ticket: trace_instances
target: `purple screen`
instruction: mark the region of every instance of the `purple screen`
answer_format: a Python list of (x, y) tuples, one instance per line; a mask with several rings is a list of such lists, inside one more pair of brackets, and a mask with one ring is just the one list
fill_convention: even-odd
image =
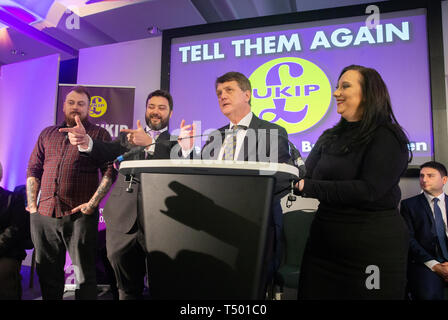
[(229, 71), (237, 71), (246, 75), (252, 83), (252, 111), (259, 117), (283, 126), (288, 132), (290, 141), (294, 143), (305, 159), (323, 131), (335, 125), (340, 119), (333, 96), (339, 74), (344, 67), (355, 63), (376, 69), (382, 76), (389, 90), (396, 119), (409, 135), (414, 156), (412, 164), (417, 165), (431, 159), (433, 155), (432, 125), (426, 18), (426, 10), (420, 9), (409, 11), (381, 14), (376, 28), (369, 29), (365, 16), (241, 30), (198, 35), (173, 39), (171, 47), (170, 76), (170, 88), (174, 101), (174, 111), (170, 123), (171, 128), (178, 128), (182, 119), (189, 123), (197, 122), (199, 135), (228, 124), (228, 120), (220, 112), (214, 85), (216, 78)]

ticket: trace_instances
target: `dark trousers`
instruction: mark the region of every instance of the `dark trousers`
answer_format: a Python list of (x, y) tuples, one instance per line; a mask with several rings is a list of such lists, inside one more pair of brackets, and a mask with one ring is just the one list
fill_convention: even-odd
[(120, 300), (131, 300), (142, 299), (142, 295), (144, 287), (144, 277), (146, 273), (146, 252), (143, 233), (136, 223), (130, 232), (125, 234), (115, 231), (112, 229), (107, 229), (106, 234), (106, 243), (107, 255), (115, 274)]
[(20, 300), (22, 295), (21, 278), (20, 271), (21, 265), (21, 261), (13, 258), (7, 257), (0, 257), (0, 300)]
[(429, 269), (426, 265), (422, 264), (410, 264), (408, 267), (408, 290), (411, 295), (412, 300), (444, 300), (444, 292), (446, 284), (442, 277), (437, 274)]
[(97, 298), (96, 279), (96, 262), (98, 227), (98, 211), (90, 215), (85, 215), (79, 212), (69, 216), (58, 218), (43, 216), (37, 213), (30, 216), (32, 240), (34, 244), (36, 255), (36, 269), (39, 279), (43, 300), (61, 300), (63, 296), (65, 281), (65, 274), (64, 269), (66, 254), (68, 250), (74, 269), (76, 282), (75, 299), (80, 300), (94, 300)]
[(264, 299), (267, 291), (272, 283), (281, 263), (283, 256), (283, 215), (280, 201), (273, 201), (271, 207), (269, 221), (266, 234), (266, 244), (263, 265), (261, 274), (259, 298)]

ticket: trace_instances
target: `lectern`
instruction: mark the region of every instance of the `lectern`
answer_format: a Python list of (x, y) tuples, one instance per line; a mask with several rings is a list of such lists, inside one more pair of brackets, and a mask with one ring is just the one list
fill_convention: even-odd
[(290, 185), (290, 181), (298, 179), (298, 169), (291, 165), (271, 163), (205, 160), (141, 160), (123, 162), (120, 167), (121, 174), (138, 176), (141, 190), (142, 219), (148, 256), (148, 273), (151, 297), (155, 299), (261, 299), (261, 278), (264, 266), (263, 261), (272, 200), (274, 195), (278, 195)]

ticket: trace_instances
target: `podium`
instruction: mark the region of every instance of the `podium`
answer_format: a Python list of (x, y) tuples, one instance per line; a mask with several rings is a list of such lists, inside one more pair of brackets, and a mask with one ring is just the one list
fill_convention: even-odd
[(298, 178), (298, 169), (291, 165), (271, 163), (205, 160), (139, 160), (121, 162), (120, 169), (121, 174), (139, 177), (141, 197), (139, 212), (143, 215), (140, 219), (144, 229), (146, 246), (148, 253), (148, 276), (151, 298), (156, 299), (263, 299), (262, 277), (265, 271), (265, 252), (269, 227), (272, 223), (270, 213), (274, 193), (279, 193), (290, 185), (290, 181)]

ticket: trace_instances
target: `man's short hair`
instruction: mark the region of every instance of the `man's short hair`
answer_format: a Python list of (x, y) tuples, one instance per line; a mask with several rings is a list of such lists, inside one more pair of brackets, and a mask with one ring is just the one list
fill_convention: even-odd
[(447, 170), (445, 166), (441, 163), (434, 161), (430, 161), (425, 163), (420, 166), (420, 170), (424, 168), (431, 168), (435, 169), (439, 172), (442, 177), (447, 176)]
[[(225, 74), (217, 78), (215, 82), (215, 91), (217, 88), (218, 84), (231, 81), (236, 81), (238, 84), (239, 88), (243, 91), (250, 91), (252, 95), (252, 93), (251, 84), (248, 78), (243, 74), (239, 72), (237, 72), (231, 71), (233, 72), (228, 72)], [(249, 106), (251, 103), (251, 97), (249, 100)]]
[(79, 94), (85, 94), (87, 96), (88, 100), (88, 105), (90, 105), (91, 97), (86, 87), (78, 85), (78, 86), (73, 87), (70, 91), (70, 92), (74, 92), (73, 91)]
[(174, 110), (173, 109), (173, 100), (171, 95), (168, 91), (160, 89), (161, 90), (156, 90), (150, 93), (147, 98), (146, 100), (145, 107), (147, 107), (148, 102), (152, 97), (157, 96), (163, 97), (167, 99), (169, 104), (170, 111)]
[(238, 84), (239, 88), (243, 91), (247, 91), (247, 90), (251, 91), (251, 84), (248, 78), (243, 74), (239, 72), (235, 72), (231, 71), (233, 72), (228, 72), (225, 74), (217, 78), (215, 82), (215, 89), (217, 88), (218, 84), (231, 81), (236, 81)]

